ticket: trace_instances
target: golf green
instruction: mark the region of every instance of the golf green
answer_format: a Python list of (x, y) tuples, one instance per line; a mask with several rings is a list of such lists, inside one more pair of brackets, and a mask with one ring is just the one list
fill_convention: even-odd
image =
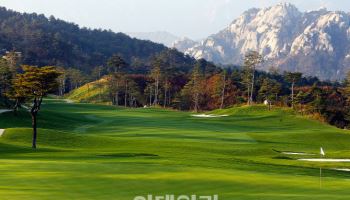
[[(283, 199), (304, 200), (348, 199), (350, 195), (350, 172), (334, 170), (350, 168), (350, 163), (298, 161), (303, 158), (320, 158), (320, 146), (326, 150), (326, 158), (350, 159), (350, 132), (299, 116), (287, 109), (275, 109), (269, 112), (264, 106), (240, 107), (210, 112), (218, 117), (194, 117), (191, 113), (149, 108), (127, 109), (100, 105), (67, 103), (62, 100), (46, 99), (39, 116), (38, 150), (31, 150), (31, 142), (30, 115), (23, 110), (16, 116), (12, 113), (0, 113), (0, 129), (6, 129), (0, 140), (0, 199), (104, 199), (133, 200), (135, 196), (158, 195), (218, 195), (220, 200), (279, 200)], [(293, 154), (289, 152), (301, 152), (307, 155)], [(322, 168), (322, 177), (320, 180), (320, 168)]]

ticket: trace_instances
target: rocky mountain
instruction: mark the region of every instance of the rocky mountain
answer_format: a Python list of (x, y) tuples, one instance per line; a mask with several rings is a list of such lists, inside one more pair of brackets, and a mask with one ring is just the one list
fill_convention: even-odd
[(341, 80), (350, 69), (350, 14), (339, 11), (329, 11), (322, 9), (314, 11), (302, 12), (297, 9), (294, 5), (287, 3), (281, 3), (272, 7), (261, 9), (250, 9), (232, 22), (228, 27), (216, 34), (210, 36), (202, 41), (193, 43), (190, 46), (188, 41), (180, 42), (176, 43), (175, 47), (189, 55), (197, 58), (203, 58), (217, 63), (228, 64), (242, 64), (243, 58), (246, 53), (251, 50), (255, 50), (261, 53), (265, 57), (265, 62), (259, 68), (266, 71), (272, 67), (278, 67), (281, 72), (286, 71), (298, 71), (302, 72), (306, 75), (311, 75), (318, 76), (320, 79)]
[(179, 39), (173, 42), (172, 47), (178, 49), (178, 50), (183, 52), (192, 47), (196, 45), (196, 41), (192, 40), (188, 38), (184, 37), (184, 38)]
[(159, 31), (157, 32), (142, 32), (126, 33), (130, 36), (134, 38), (144, 40), (148, 40), (157, 43), (162, 44), (168, 47), (172, 47), (173, 43), (181, 38), (168, 32), (163, 31)]

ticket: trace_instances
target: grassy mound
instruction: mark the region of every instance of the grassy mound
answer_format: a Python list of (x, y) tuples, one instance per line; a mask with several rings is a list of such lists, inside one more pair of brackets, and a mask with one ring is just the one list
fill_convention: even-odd
[(108, 94), (108, 82), (106, 78), (103, 78), (103, 79), (89, 83), (86, 84), (72, 91), (67, 97), (69, 99), (78, 102), (89, 102), (93, 103), (102, 102), (107, 102), (109, 101)]

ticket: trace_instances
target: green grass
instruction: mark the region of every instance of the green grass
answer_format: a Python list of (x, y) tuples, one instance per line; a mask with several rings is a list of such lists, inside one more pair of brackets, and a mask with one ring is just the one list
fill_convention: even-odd
[[(38, 150), (31, 150), (30, 117), (28, 113), (22, 112), (15, 116), (11, 113), (0, 114), (0, 128), (8, 128), (0, 139), (0, 199), (106, 199), (131, 200), (137, 195), (191, 194), (204, 195), (218, 194), (221, 200), (253, 200), (257, 199), (272, 200), (288, 199), (299, 200), (348, 199), (350, 192), (350, 173), (331, 170), (335, 168), (350, 168), (350, 163), (313, 163), (297, 161), (303, 156), (282, 155), (272, 150), (318, 153), (320, 146), (326, 149), (328, 158), (350, 158), (350, 132), (339, 129), (295, 115), (289, 110), (276, 109), (268, 112), (264, 106), (240, 107), (210, 112), (214, 114), (230, 114), (228, 118), (191, 118), (191, 113), (152, 109), (126, 109), (107, 106), (87, 104), (68, 104), (61, 100), (47, 99), (39, 116), (39, 127)], [(319, 184), (319, 167), (323, 167), (322, 189)]]

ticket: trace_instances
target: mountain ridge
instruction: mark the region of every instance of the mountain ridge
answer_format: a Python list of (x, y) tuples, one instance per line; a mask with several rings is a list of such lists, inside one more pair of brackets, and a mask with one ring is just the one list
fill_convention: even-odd
[(0, 7), (0, 49), (2, 53), (13, 50), (22, 52), (22, 64), (41, 66), (50, 66), (52, 65), (64, 67), (73, 67), (88, 72), (94, 67), (104, 65), (113, 54), (120, 54), (129, 64), (135, 61), (145, 63), (155, 55), (170, 49), (163, 45), (148, 41), (134, 39), (123, 33), (116, 33), (109, 30), (95, 29), (91, 29), (53, 17), (47, 17), (43, 14), (31, 13), (22, 13), (8, 9), (4, 7)]
[(162, 44), (168, 47), (172, 47), (173, 43), (178, 40), (180, 39), (180, 37), (166, 31), (156, 31), (154, 32), (131, 32), (125, 33), (128, 35), (133, 38), (139, 39), (142, 40), (148, 40), (157, 43)]
[(340, 11), (330, 11), (323, 9), (312, 11), (303, 12), (299, 11), (297, 7), (289, 3), (278, 3), (280, 4), (266, 8), (259, 9), (255, 8), (247, 10), (241, 16), (237, 18), (227, 27), (216, 34), (214, 34), (199, 42), (196, 42), (189, 47), (179, 42), (174, 47), (197, 59), (203, 58), (216, 63), (242, 65), (244, 56), (248, 51), (255, 50), (264, 56), (265, 63), (259, 68), (266, 71), (272, 67), (276, 67), (281, 71), (298, 71), (308, 75), (315, 75), (324, 80), (342, 80), (350, 68), (350, 14)]

